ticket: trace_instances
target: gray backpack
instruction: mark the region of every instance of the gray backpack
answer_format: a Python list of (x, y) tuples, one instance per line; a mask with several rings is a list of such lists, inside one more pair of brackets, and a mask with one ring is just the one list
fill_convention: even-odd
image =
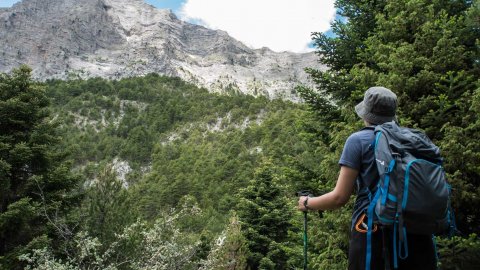
[(430, 140), (425, 134), (417, 130), (401, 127), (392, 121), (375, 127), (375, 140), (373, 144), (377, 168), (379, 173), (379, 180), (367, 211), (368, 220), (367, 241), (367, 269), (370, 269), (371, 249), (371, 237), (373, 222), (393, 228), (393, 239), (394, 267), (398, 268), (398, 258), (404, 259), (408, 256), (407, 233), (433, 235), (455, 230), (454, 216), (450, 206), (450, 187), (446, 180), (439, 149)]

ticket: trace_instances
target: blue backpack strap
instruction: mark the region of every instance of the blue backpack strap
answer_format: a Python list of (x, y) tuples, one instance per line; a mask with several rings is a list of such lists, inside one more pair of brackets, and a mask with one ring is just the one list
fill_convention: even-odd
[(371, 201), (367, 210), (367, 215), (368, 219), (367, 224), (367, 236), (366, 243), (367, 241), (366, 254), (366, 264), (365, 268), (366, 270), (370, 270), (371, 266), (372, 246), (372, 237), (373, 227), (374, 211), (376, 203), (380, 197), (381, 189), (382, 188), (378, 187), (372, 200)]
[(393, 252), (394, 268), (397, 269), (398, 267), (398, 258), (403, 259), (407, 259), (409, 251), (408, 250), (407, 233), (406, 229), (404, 225), (404, 221), (402, 213), (406, 206), (408, 200), (409, 178), (409, 171), (411, 166), (415, 160), (407, 164), (406, 172), (403, 185), (402, 187), (403, 189), (401, 200), (397, 204), (397, 210), (394, 221), (393, 225)]
[[(408, 256), (408, 249), (407, 234), (406, 229), (403, 225), (402, 227), (402, 230), (399, 230), (400, 235), (403, 236), (403, 239), (399, 241), (399, 249), (398, 247), (399, 252), (398, 256), (403, 260), (405, 260)], [(401, 236), (400, 238), (402, 238)]]
[[(372, 243), (373, 223), (375, 211), (376, 204), (380, 197), (382, 192), (382, 188), (380, 185), (380, 179), (377, 180), (376, 186), (376, 190), (374, 194), (373, 198), (369, 197), (370, 201), (369, 205), (367, 209), (367, 216), (368, 220), (367, 223), (366, 256), (366, 261), (365, 270), (371, 270)], [(376, 131), (374, 127), (366, 127), (363, 129), (368, 129), (374, 131), (375, 137), (371, 145), (374, 152), (375, 151), (380, 137), (382, 133), (381, 131)]]
[[(408, 256), (408, 248), (407, 235), (406, 228), (402, 225), (400, 224), (402, 223), (400, 214), (397, 212), (395, 219), (393, 231), (393, 250), (394, 268), (398, 270), (398, 258), (402, 259), (403, 260), (407, 258)], [(397, 237), (398, 235), (398, 239), (397, 241)], [(397, 246), (397, 242), (398, 240), (398, 244)]]
[[(448, 235), (450, 237), (452, 237), (458, 232), (455, 220), (455, 216), (451, 203), (450, 198), (448, 202), (447, 212), (448, 224), (449, 222)], [(449, 192), (449, 196), (451, 199), (452, 194), (451, 187), (448, 183), (447, 185), (447, 188)]]
[[(392, 172), (395, 165), (396, 161), (395, 159), (392, 159), (389, 164), (388, 170), (385, 175), (385, 179), (383, 188), (382, 192), (384, 195), (382, 198), (382, 205), (385, 205), (389, 194), (388, 191), (389, 190), (390, 174)], [(392, 198), (392, 200), (396, 201), (396, 198)]]
[(398, 212), (396, 217), (395, 217), (393, 233), (393, 255), (394, 265), (394, 269), (398, 269), (398, 260), (397, 243), (397, 233), (398, 227), (397, 229), (398, 216)]
[(407, 234), (402, 214), (406, 207), (408, 199), (409, 184), (410, 176), (409, 172), (411, 167), (413, 163), (419, 160), (412, 160), (407, 164), (405, 176), (404, 180), (403, 197), (402, 195), (401, 211), (398, 211), (397, 215), (399, 214), (398, 224), (399, 228), (398, 227), (399, 240), (398, 249), (399, 251), (398, 256), (402, 259), (406, 259), (408, 256), (408, 249)]

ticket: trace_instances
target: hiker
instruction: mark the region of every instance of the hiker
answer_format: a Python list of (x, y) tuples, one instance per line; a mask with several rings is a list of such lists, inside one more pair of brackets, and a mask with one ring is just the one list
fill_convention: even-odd
[[(370, 203), (371, 190), (375, 189), (379, 180), (379, 175), (372, 145), (375, 139), (374, 126), (396, 120), (397, 96), (390, 90), (383, 87), (371, 87), (365, 93), (363, 101), (355, 107), (356, 114), (364, 120), (365, 128), (350, 135), (344, 146), (343, 152), (339, 160), (340, 170), (336, 185), (333, 191), (317, 197), (300, 196), (298, 203), (299, 211), (316, 210), (332, 210), (345, 206), (355, 189), (357, 194), (352, 217), (349, 250), (348, 269), (366, 269), (367, 218), (366, 213)], [(408, 256), (404, 260), (399, 259), (397, 263), (398, 269), (436, 269), (436, 252), (431, 235), (415, 235), (407, 233), (408, 241)], [(371, 233), (371, 257), (369, 263), (370, 269), (393, 269), (392, 257), (392, 230), (374, 223)]]

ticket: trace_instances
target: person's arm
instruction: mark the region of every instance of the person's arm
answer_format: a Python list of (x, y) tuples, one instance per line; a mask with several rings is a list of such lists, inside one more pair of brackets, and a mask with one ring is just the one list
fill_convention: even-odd
[[(315, 197), (310, 197), (307, 205), (309, 210), (330, 210), (337, 209), (345, 205), (348, 201), (353, 192), (356, 179), (360, 171), (346, 166), (341, 166), (339, 176), (334, 190), (321, 196)], [(298, 208), (300, 211), (304, 211), (308, 210), (304, 207), (304, 202), (308, 196), (303, 196), (299, 198), (298, 204)]]

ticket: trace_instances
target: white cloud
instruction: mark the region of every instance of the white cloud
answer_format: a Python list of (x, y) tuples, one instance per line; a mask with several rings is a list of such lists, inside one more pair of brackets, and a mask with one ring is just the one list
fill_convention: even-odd
[(226, 31), (233, 37), (254, 48), (268, 47), (275, 51), (284, 51), (303, 52), (308, 51), (308, 45), (311, 41), (311, 32), (326, 32), (330, 26), (330, 22), (335, 16), (334, 0), (186, 0), (180, 11), (183, 20), (200, 22), (207, 27)]

